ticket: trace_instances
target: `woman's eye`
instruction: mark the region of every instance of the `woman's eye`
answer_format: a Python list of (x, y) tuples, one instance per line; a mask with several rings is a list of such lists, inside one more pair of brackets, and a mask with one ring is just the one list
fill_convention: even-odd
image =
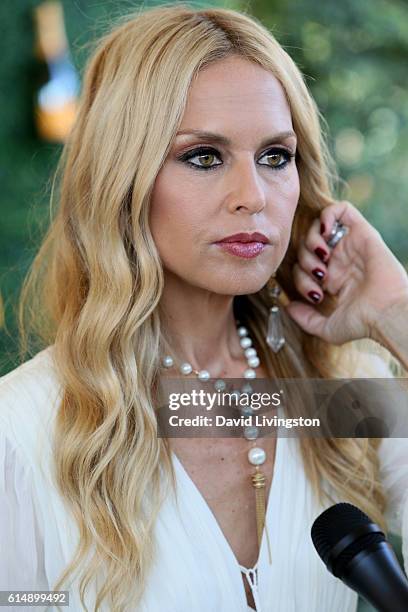
[(262, 157), (264, 157), (269, 160), (266, 164), (260, 164), (262, 165), (266, 165), (272, 168), (281, 168), (285, 166), (290, 160), (295, 155), (284, 149), (276, 149), (265, 153)]
[[(212, 169), (223, 164), (221, 163), (214, 164), (212, 163), (215, 158), (219, 158), (218, 154), (215, 150), (206, 148), (196, 149), (196, 150), (187, 152), (180, 157), (181, 160), (188, 162), (192, 166), (198, 169), (202, 169), (206, 170), (208, 169)], [(195, 159), (200, 160), (198, 164), (191, 161)]]
[[(215, 159), (220, 159), (219, 153), (215, 149), (209, 148), (200, 148), (185, 153), (178, 158), (182, 161), (199, 170), (210, 170), (215, 169), (219, 166), (223, 165), (223, 162), (213, 164)], [(295, 155), (287, 150), (286, 149), (274, 148), (263, 154), (260, 159), (265, 158), (269, 160), (267, 163), (261, 163), (260, 165), (268, 167), (272, 169), (283, 169)], [(198, 163), (191, 161), (198, 159)]]

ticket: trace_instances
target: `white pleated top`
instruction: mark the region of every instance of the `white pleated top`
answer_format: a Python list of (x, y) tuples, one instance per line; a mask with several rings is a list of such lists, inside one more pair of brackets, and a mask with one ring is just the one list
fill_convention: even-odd
[[(173, 458), (176, 473), (178, 504), (171, 494), (162, 507), (155, 528), (157, 553), (141, 605), (136, 609), (129, 600), (129, 609), (144, 612), (249, 612), (242, 576), (243, 572), (251, 587), (257, 612), (356, 612), (357, 594), (328, 572), (314, 549), (310, 535), (311, 524), (324, 508), (317, 505), (304, 472), (296, 438), (278, 437), (273, 478), (268, 498), (266, 519), (271, 545), (272, 563), (269, 562), (265, 532), (261, 545), (259, 557), (254, 569), (240, 566), (213, 513), (175, 454)], [(52, 478), (51, 445), (54, 418), (61, 391), (52, 362), (52, 347), (48, 347), (0, 379), (0, 590), (46, 590), (51, 588), (72, 557), (79, 537), (74, 520), (57, 490)], [(387, 516), (391, 530), (402, 535), (404, 564), (406, 569), (408, 558), (408, 439), (383, 439), (379, 452), (382, 477), (389, 503)], [(78, 582), (73, 582), (70, 589), (70, 611), (79, 612), (84, 609), (79, 601)], [(95, 587), (86, 600), (89, 609), (93, 610), (96, 591)], [(17, 609), (31, 611), (33, 607), (23, 606)]]

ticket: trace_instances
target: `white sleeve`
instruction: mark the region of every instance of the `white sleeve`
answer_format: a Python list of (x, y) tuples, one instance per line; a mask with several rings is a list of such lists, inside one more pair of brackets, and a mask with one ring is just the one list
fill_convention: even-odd
[[(405, 570), (408, 571), (408, 438), (382, 438), (378, 451), (380, 466), (380, 476), (386, 497), (386, 504), (385, 516), (388, 529), (392, 532), (402, 537), (402, 551)], [(377, 378), (394, 378), (389, 366), (380, 356), (370, 355), (370, 359), (366, 361), (370, 367), (370, 372), (359, 372), (357, 376), (366, 376), (373, 377), (373, 367)]]
[(387, 506), (385, 515), (388, 525), (390, 531), (402, 536), (402, 551), (405, 569), (408, 570), (408, 438), (385, 438), (381, 440), (378, 454), (380, 461), (380, 473), (387, 500)]
[(36, 492), (32, 471), (18, 447), (7, 437), (0, 426), (0, 590), (49, 590), (44, 564), (44, 545), (39, 507), (36, 503)]

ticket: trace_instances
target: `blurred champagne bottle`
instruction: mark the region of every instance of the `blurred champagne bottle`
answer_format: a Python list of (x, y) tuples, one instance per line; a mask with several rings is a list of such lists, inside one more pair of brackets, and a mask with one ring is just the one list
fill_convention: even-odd
[(36, 40), (35, 54), (39, 61), (45, 62), (47, 68), (48, 80), (39, 90), (35, 102), (35, 121), (37, 132), (42, 139), (53, 142), (65, 142), (69, 134), (76, 117), (77, 109), (77, 100), (80, 87), (80, 81), (70, 56), (64, 22), (63, 9), (61, 3), (57, 1), (48, 1), (42, 3), (34, 9), (34, 17)]

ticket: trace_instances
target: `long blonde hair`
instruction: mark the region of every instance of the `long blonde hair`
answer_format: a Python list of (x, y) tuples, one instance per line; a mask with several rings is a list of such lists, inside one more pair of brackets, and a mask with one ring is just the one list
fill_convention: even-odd
[[(162, 502), (175, 482), (169, 447), (158, 435), (153, 391), (160, 377), (161, 329), (158, 307), (164, 283), (162, 265), (148, 225), (149, 200), (153, 185), (181, 122), (190, 85), (200, 69), (234, 53), (274, 73), (286, 93), (298, 142), (297, 166), (300, 178), (301, 192), (289, 248), (276, 276), (288, 299), (298, 296), (290, 275), (300, 238), (321, 209), (333, 201), (335, 172), (326, 145), (319, 112), (296, 65), (268, 30), (248, 14), (220, 8), (195, 9), (183, 3), (141, 10), (125, 18), (100, 40), (86, 68), (78, 118), (62, 154), (56, 177), (58, 208), (52, 215), (50, 226), (24, 283), (18, 308), (22, 355), (27, 352), (29, 330), (47, 346), (53, 344), (55, 362), (64, 389), (56, 420), (54, 451), (57, 485), (68, 502), (79, 527), (80, 543), (73, 561), (53, 588), (58, 589), (90, 554), (79, 588), (84, 609), (86, 589), (101, 567), (106, 571), (106, 581), (98, 592), (95, 611), (109, 595), (111, 610), (126, 610), (126, 601), (140, 602), (154, 555), (153, 529)], [(319, 497), (323, 496), (321, 481), (329, 482), (342, 498), (356, 504), (383, 526), (384, 497), (378, 477), (378, 464), (375, 442), (369, 439), (315, 439), (300, 440), (305, 471)], [(285, 317), (286, 346), (275, 356), (265, 344), (265, 327), (269, 301), (264, 288), (258, 294), (236, 298), (235, 307), (241, 319), (248, 325), (271, 377), (334, 377), (344, 361), (344, 348), (333, 347), (304, 333)], [(353, 343), (346, 346), (349, 363), (359, 354)]]

